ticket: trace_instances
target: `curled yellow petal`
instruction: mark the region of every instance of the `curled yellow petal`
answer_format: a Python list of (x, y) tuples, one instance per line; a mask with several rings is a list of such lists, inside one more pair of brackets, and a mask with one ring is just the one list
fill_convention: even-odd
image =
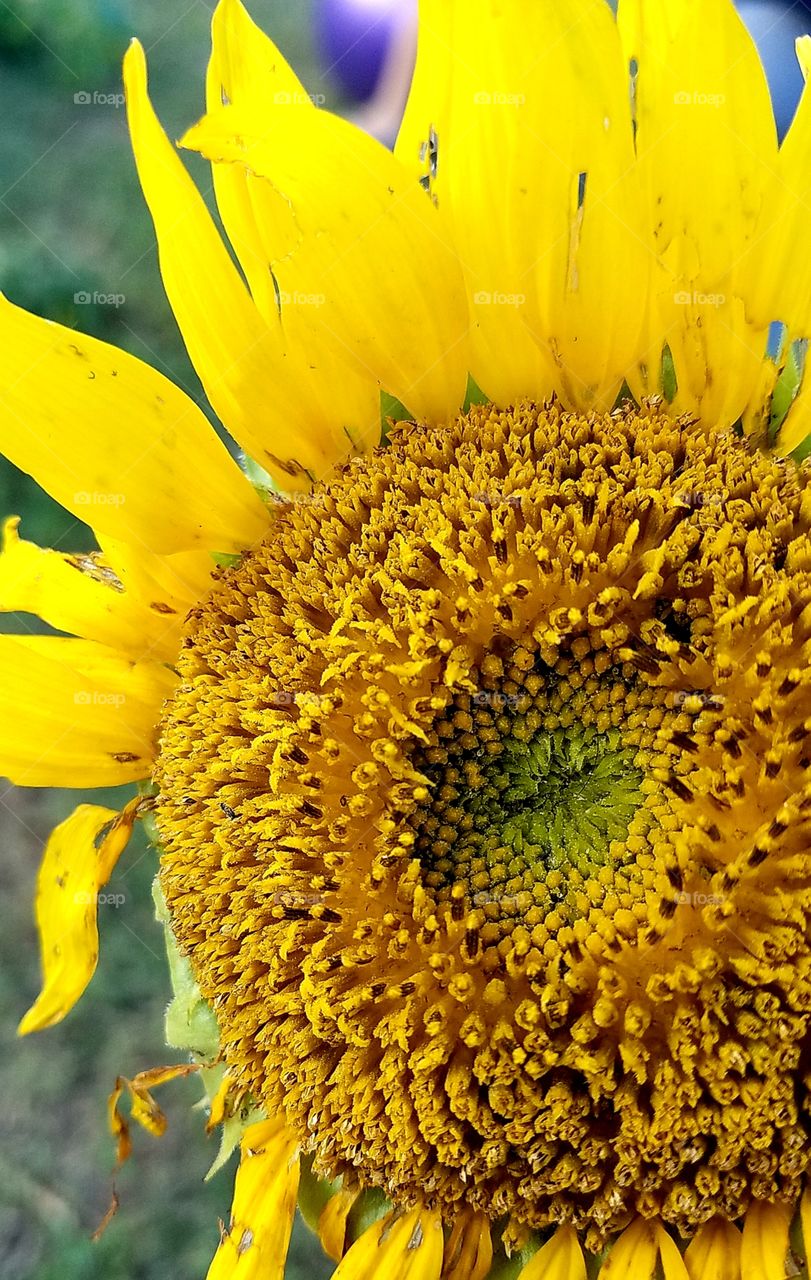
[(321, 478), (351, 447), (340, 420), (326, 424), (309, 401), (314, 372), (303, 362), (292, 360), (277, 313), (269, 324), (258, 311), (231, 260), (203, 200), (158, 121), (148, 96), (146, 62), (142, 47), (135, 41), (125, 57), (124, 74), (131, 138), (142, 187), (155, 224), (163, 279), (177, 322), (212, 406), (233, 436), (270, 473), (281, 488), (308, 488), (312, 478)]
[(341, 1188), (336, 1194), (330, 1197), (318, 1218), (318, 1235), (324, 1252), (335, 1261), (339, 1261), (343, 1255), (346, 1242), (346, 1232), (348, 1216), (357, 1198), (357, 1192)]
[(129, 1125), (119, 1108), (119, 1103), (122, 1093), (127, 1092), (130, 1098), (130, 1117), (155, 1138), (162, 1136), (166, 1130), (167, 1122), (165, 1114), (152, 1096), (153, 1089), (172, 1080), (187, 1076), (200, 1068), (195, 1062), (162, 1067), (151, 1068), (139, 1073), (132, 1079), (121, 1076), (116, 1079), (115, 1087), (108, 1100), (108, 1114), (111, 1131), (117, 1141), (117, 1162), (119, 1166), (129, 1158), (132, 1148)]
[(528, 1262), (519, 1275), (519, 1280), (586, 1280), (586, 1271), (584, 1255), (575, 1231), (570, 1225), (558, 1229), (555, 1233)]
[(19, 1024), (20, 1035), (41, 1030), (58, 1022), (72, 1009), (92, 978), (98, 959), (98, 936), (97, 911), (100, 891), (106, 884), (131, 834), (139, 801), (135, 799), (121, 811), (83, 804), (53, 831), (47, 845), (37, 880), (36, 919), (40, 940), (43, 974), (42, 992)]
[(264, 1121), (247, 1128), (241, 1144), (241, 1162), (237, 1173), (230, 1225), (224, 1233), (207, 1275), (207, 1280), (283, 1280), (285, 1264), (296, 1205), (299, 1177), (299, 1150), (296, 1138), (276, 1121)]
[(50, 636), (0, 636), (0, 774), (20, 786), (92, 787), (114, 785), (140, 780), (149, 775), (154, 754), (156, 728), (162, 704), (177, 680), (170, 668), (155, 662), (137, 662), (93, 641)]
[(467, 386), (469, 317), (460, 265), (443, 218), (388, 150), (347, 122), (324, 111), (276, 108), (263, 117), (246, 107), (231, 105), (213, 110), (184, 136), (183, 143), (214, 161), (248, 169), (250, 193), (269, 268), (276, 278), (283, 327), (305, 310), (311, 317), (312, 333), (351, 366), (357, 376), (369, 378), (399, 398), (416, 415), (431, 421), (445, 421), (460, 408)]
[(749, 1208), (744, 1221), (741, 1254), (741, 1280), (784, 1280), (792, 1212), (784, 1205), (756, 1200)]
[(196, 405), (163, 375), (120, 349), (24, 311), (0, 295), (0, 449), (14, 464), (31, 475), (70, 512), (102, 533), (163, 553), (198, 548), (238, 551), (262, 536), (268, 524), (266, 510)]
[(335, 1271), (333, 1280), (370, 1280), (384, 1276), (389, 1280), (439, 1280), (442, 1268), (444, 1241), (441, 1220), (438, 1214), (420, 1208), (403, 1214), (390, 1214), (369, 1228), (352, 1246)]
[(700, 1228), (686, 1250), (685, 1259), (689, 1280), (741, 1280), (741, 1233), (734, 1225), (722, 1218), (714, 1218)]

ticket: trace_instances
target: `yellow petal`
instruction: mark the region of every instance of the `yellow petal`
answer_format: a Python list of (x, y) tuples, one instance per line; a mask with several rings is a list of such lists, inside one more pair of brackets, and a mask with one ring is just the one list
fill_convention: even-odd
[(78, 637), (99, 642), (136, 658), (174, 658), (179, 644), (179, 624), (172, 628), (160, 602), (142, 600), (122, 588), (111, 570), (92, 557), (66, 554), (41, 548), (19, 537), (19, 519), (13, 516), (3, 525), (3, 548), (0, 557), (0, 612), (26, 612), (36, 615), (55, 628)]
[(611, 405), (627, 368), (642, 352), (649, 262), (635, 172), (627, 80), (614, 18), (604, 0), (535, 0), (469, 0), (464, 6), (431, 0), (423, 5), (416, 73), (396, 154), (427, 186), (451, 222), (472, 303), (475, 327), (473, 377), (500, 404), (528, 394), (540, 398), (556, 387), (568, 402), (584, 407)]
[(661, 349), (666, 340), (673, 356), (678, 387), (673, 410), (695, 412), (706, 425), (727, 425), (737, 420), (753, 396), (766, 349), (765, 325), (748, 321), (745, 308), (753, 274), (744, 265), (777, 159), (775, 127), (767, 84), (755, 47), (730, 0), (663, 0), (655, 5), (642, 0), (621, 0), (618, 17), (627, 59), (638, 64), (635, 88), (637, 153), (649, 207), (658, 267), (650, 351), (644, 363), (628, 380), (638, 395), (660, 392)]
[(335, 1261), (339, 1261), (343, 1255), (346, 1241), (346, 1232), (348, 1216), (357, 1198), (357, 1193), (343, 1188), (329, 1198), (318, 1219), (318, 1235), (324, 1252)]
[[(806, 1262), (811, 1258), (811, 1188), (806, 1187), (801, 1198), (800, 1207), (800, 1213), (803, 1244), (805, 1254)], [(734, 1280), (739, 1280), (736, 1276)]]
[(659, 1225), (656, 1230), (656, 1236), (664, 1280), (691, 1280), (684, 1260), (672, 1237)]
[(415, 415), (433, 421), (445, 421), (457, 411), (465, 396), (468, 368), (468, 313), (459, 263), (440, 214), (386, 149), (350, 124), (324, 111), (275, 108), (262, 118), (248, 107), (228, 106), (214, 109), (182, 141), (211, 160), (249, 168), (248, 185), (268, 264), (279, 286), (283, 326), (295, 324), (305, 310), (310, 314), (313, 334), (346, 359), (359, 377), (369, 377), (408, 406)]
[(792, 1214), (786, 1206), (756, 1200), (749, 1209), (744, 1220), (741, 1256), (741, 1280), (785, 1280), (785, 1265), (788, 1251), (789, 1231)]
[[(207, 111), (229, 103), (262, 115), (283, 106), (312, 108), (313, 104), (297, 76), (271, 40), (255, 23), (239, 0), (219, 0), (212, 19), (212, 54), (207, 71), (206, 92)], [(276, 295), (246, 181), (246, 174), (239, 166), (214, 164), (212, 168), (215, 191), (221, 218), (249, 284), (254, 301), (268, 321), (278, 314)]]
[(571, 1226), (560, 1227), (548, 1242), (543, 1245), (527, 1264), (520, 1273), (519, 1280), (586, 1280), (586, 1270), (584, 1256), (575, 1231)]
[(379, 1280), (384, 1277), (388, 1280), (439, 1280), (442, 1268), (444, 1241), (441, 1220), (438, 1214), (420, 1209), (415, 1209), (401, 1215), (391, 1214), (374, 1224), (354, 1243), (334, 1273), (333, 1280)]
[(445, 1248), (442, 1280), (486, 1280), (492, 1264), (493, 1251), (490, 1220), (482, 1213), (459, 1213), (455, 1221)]
[[(743, 265), (755, 284), (747, 303), (747, 310), (753, 320), (763, 325), (777, 319), (788, 325), (789, 339), (811, 335), (811, 259), (804, 249), (811, 230), (811, 86), (806, 80), (801, 98), (789, 129), (780, 148), (776, 169), (763, 203), (752, 252)], [(806, 36), (796, 43), (798, 55), (806, 73), (811, 40)]]
[(283, 1280), (285, 1265), (296, 1204), (299, 1176), (298, 1144), (294, 1136), (275, 1121), (263, 1121), (247, 1129), (241, 1144), (241, 1162), (237, 1173), (230, 1225), (221, 1242), (207, 1274), (207, 1280)]
[(167, 1118), (153, 1097), (151, 1090), (174, 1079), (185, 1077), (201, 1069), (199, 1062), (151, 1068), (137, 1074), (132, 1080), (120, 1075), (116, 1080), (115, 1087), (108, 1099), (108, 1115), (111, 1132), (117, 1140), (117, 1166), (123, 1164), (130, 1156), (132, 1150), (129, 1123), (118, 1107), (119, 1101), (124, 1090), (129, 1094), (131, 1104), (130, 1117), (154, 1137), (162, 1137), (167, 1127)]
[(136, 663), (95, 642), (57, 637), (0, 636), (0, 775), (21, 786), (95, 787), (116, 785), (142, 779), (149, 774), (154, 753), (156, 728), (162, 704), (177, 679), (167, 667), (151, 662)]
[(188, 397), (156, 371), (126, 353), (90, 337), (31, 315), (0, 296), (0, 451), (33, 477), (65, 508), (100, 531), (163, 553), (200, 547), (228, 551), (240, 549), (261, 537), (267, 525), (267, 513), (204, 417)]
[(690, 1280), (741, 1280), (741, 1233), (733, 1224), (722, 1218), (715, 1218), (701, 1227), (686, 1250), (685, 1261)]
[(98, 959), (97, 910), (100, 890), (106, 885), (120, 855), (129, 840), (139, 803), (136, 799), (121, 811), (84, 804), (54, 830), (47, 844), (37, 881), (36, 916), (41, 948), (43, 975), (43, 991), (18, 1025), (20, 1035), (41, 1030), (60, 1021), (76, 1003), (92, 978)]
[(188, 612), (212, 590), (215, 563), (209, 552), (182, 552), (166, 556), (159, 556), (132, 545), (101, 536), (99, 541), (108, 562), (127, 593), (153, 615), (162, 620), (166, 630), (160, 634), (158, 652), (164, 652), (173, 660), (176, 655), (184, 622)]
[(651, 1223), (638, 1217), (622, 1234), (611, 1247), (609, 1254), (599, 1272), (599, 1280), (652, 1280), (657, 1262), (658, 1246), (654, 1230)]
[(811, 434), (811, 380), (806, 372), (799, 390), (792, 403), (780, 428), (775, 445), (775, 451), (785, 456), (790, 453), (805, 441)]
[[(303, 361), (292, 362), (277, 315), (268, 324), (254, 305), (231, 260), (203, 200), (158, 121), (148, 98), (146, 64), (142, 47), (134, 41), (125, 58), (124, 73), (131, 138), (142, 187), (155, 223), (163, 281), (178, 324), (211, 404), (234, 438), (286, 489), (309, 487), (310, 478), (320, 478), (350, 450), (341, 420), (324, 421), (307, 394), (316, 377)], [(379, 407), (371, 396), (365, 406), (373, 405), (379, 422)]]

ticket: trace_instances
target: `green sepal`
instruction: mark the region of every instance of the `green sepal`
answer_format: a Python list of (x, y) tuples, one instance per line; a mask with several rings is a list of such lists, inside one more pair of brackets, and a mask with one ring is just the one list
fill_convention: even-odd
[(235, 553), (229, 553), (211, 552), (211, 558), (217, 567), (223, 569), (228, 569), (238, 565), (241, 559), (241, 554)]
[(305, 1222), (310, 1229), (317, 1234), (320, 1216), (329, 1200), (342, 1188), (342, 1178), (331, 1180), (319, 1178), (312, 1172), (313, 1156), (302, 1156), (300, 1163), (301, 1170), (298, 1197), (298, 1207)]
[(172, 931), (169, 913), (157, 876), (152, 885), (157, 921), (163, 925), (173, 996), (167, 1007), (165, 1018), (166, 1041), (169, 1046), (184, 1050), (206, 1063), (214, 1063), (219, 1053), (219, 1035), (215, 1016), (201, 995), (188, 958), (181, 953)]

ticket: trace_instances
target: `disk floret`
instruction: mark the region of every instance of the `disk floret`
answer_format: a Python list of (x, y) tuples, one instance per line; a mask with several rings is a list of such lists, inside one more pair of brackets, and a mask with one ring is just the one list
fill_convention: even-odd
[(637, 1213), (660, 1217), (685, 1235), (716, 1214), (738, 1218), (754, 1199), (796, 1199), (808, 1159), (809, 855), (811, 544), (805, 474), (755, 454), (733, 434), (710, 435), (655, 408), (586, 418), (526, 403), (506, 412), (483, 405), (442, 430), (406, 424), (373, 457), (355, 460), (308, 502), (279, 509), (272, 536), (227, 573), (188, 624), (179, 690), (165, 713), (157, 777), (164, 887), (175, 931), (218, 1018), (224, 1057), (239, 1087), (289, 1119), (322, 1172), (382, 1188), (399, 1204), (428, 1201), (449, 1219), (467, 1205), (519, 1227), (574, 1222), (594, 1250)]

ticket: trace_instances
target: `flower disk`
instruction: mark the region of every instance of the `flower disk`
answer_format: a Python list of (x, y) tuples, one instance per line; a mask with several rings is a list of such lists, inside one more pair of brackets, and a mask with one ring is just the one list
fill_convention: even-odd
[(279, 508), (272, 536), (227, 573), (189, 620), (178, 689), (165, 714), (157, 774), (163, 881), (175, 932), (218, 1019), (224, 1058), (240, 1088), (289, 1121), (323, 1173), (383, 1189), (399, 1204), (429, 1202), (449, 1221), (467, 1205), (522, 1227), (574, 1222), (594, 1250), (635, 1215), (660, 1216), (686, 1236), (715, 1214), (738, 1218), (755, 1199), (796, 1199), (808, 1158), (808, 1050), (811, 791), (811, 506), (806, 472), (758, 455), (733, 434), (708, 434), (653, 407), (586, 418), (526, 403), (506, 412), (480, 406), (442, 431), (410, 425), (301, 502)]

